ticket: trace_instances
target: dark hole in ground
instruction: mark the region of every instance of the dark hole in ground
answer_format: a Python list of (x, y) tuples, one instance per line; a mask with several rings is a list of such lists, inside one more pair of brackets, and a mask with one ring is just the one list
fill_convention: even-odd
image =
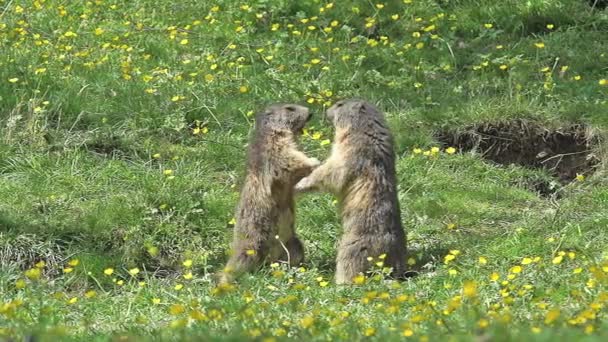
[[(532, 168), (545, 169), (563, 185), (568, 183), (575, 179), (578, 174), (589, 175), (594, 172), (600, 161), (594, 152), (599, 143), (599, 137), (594, 135), (586, 125), (577, 124), (555, 129), (548, 129), (537, 123), (521, 120), (514, 120), (505, 122), (485, 123), (470, 126), (457, 130), (448, 130), (437, 133), (436, 137), (442, 145), (455, 147), (462, 151), (474, 151), (479, 153), (486, 159), (502, 165), (514, 164)], [(530, 189), (545, 195), (550, 194), (560, 187), (548, 187), (548, 184), (531, 184)]]

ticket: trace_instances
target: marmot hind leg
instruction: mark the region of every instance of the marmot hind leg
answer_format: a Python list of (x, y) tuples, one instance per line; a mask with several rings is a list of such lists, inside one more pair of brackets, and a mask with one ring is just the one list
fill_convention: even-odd
[(338, 252), (336, 264), (336, 271), (335, 278), (336, 284), (349, 284), (353, 283), (353, 278), (360, 274), (365, 274), (369, 268), (369, 261), (367, 260), (368, 254), (368, 249), (360, 244), (355, 242), (356, 243), (341, 243)]
[(240, 248), (231, 255), (224, 269), (220, 273), (218, 277), (218, 283), (232, 283), (237, 277), (246, 272), (250, 272), (260, 265), (265, 258), (266, 258), (267, 252), (265, 248), (256, 248), (254, 249)]

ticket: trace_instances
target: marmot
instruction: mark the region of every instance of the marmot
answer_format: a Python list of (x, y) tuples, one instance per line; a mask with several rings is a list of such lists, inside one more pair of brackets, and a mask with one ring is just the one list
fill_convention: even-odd
[(296, 185), (296, 191), (302, 192), (313, 190), (329, 191), (338, 197), (343, 228), (343, 234), (339, 243), (337, 255), (336, 284), (351, 283), (354, 277), (369, 270), (370, 264), (368, 257), (376, 258), (386, 253), (384, 264), (393, 268), (393, 276), (400, 278), (404, 276), (405, 270), (406, 239), (401, 221), (397, 190), (395, 167), (395, 154), (393, 148), (393, 139), (383, 114), (374, 106), (364, 101), (352, 99), (338, 102), (328, 109), (327, 116), (336, 128), (335, 139), (331, 154), (325, 162)]
[(311, 115), (308, 108), (293, 104), (275, 104), (256, 115), (255, 130), (249, 144), (248, 155), (247, 173), (236, 213), (236, 218), (231, 256), (219, 278), (220, 283), (230, 282), (243, 272), (251, 271), (262, 263), (283, 260), (288, 261), (292, 265), (297, 265), (303, 261), (304, 256), (303, 245), (296, 235), (294, 229), (294, 185), (321, 163), (317, 159), (309, 158), (297, 149), (297, 139)]

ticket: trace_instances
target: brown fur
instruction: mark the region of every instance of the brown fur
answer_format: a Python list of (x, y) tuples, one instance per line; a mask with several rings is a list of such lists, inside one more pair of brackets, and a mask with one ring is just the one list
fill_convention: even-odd
[(354, 277), (369, 270), (370, 264), (367, 258), (386, 254), (385, 265), (393, 268), (393, 275), (397, 277), (403, 276), (405, 269), (406, 237), (401, 223), (395, 171), (395, 156), (393, 148), (393, 140), (382, 113), (371, 104), (360, 100), (339, 101), (328, 110), (328, 117), (337, 129), (330, 157), (310, 174), (296, 185), (296, 190), (300, 192), (315, 190), (327, 191), (337, 195), (340, 204), (342, 223), (344, 231), (338, 248), (336, 278), (338, 284), (351, 283)]
[(243, 272), (250, 271), (264, 262), (282, 260), (289, 261), (292, 266), (302, 262), (304, 257), (303, 245), (294, 232), (294, 185), (309, 173), (319, 164), (318, 160), (309, 158), (297, 149), (296, 137), (300, 135), (304, 126), (310, 117), (309, 109), (298, 105), (287, 104), (271, 106), (256, 116), (256, 125), (254, 134), (249, 145), (247, 172), (246, 180), (241, 192), (239, 204), (236, 213), (232, 254), (224, 270), (220, 276), (220, 283), (230, 282)]

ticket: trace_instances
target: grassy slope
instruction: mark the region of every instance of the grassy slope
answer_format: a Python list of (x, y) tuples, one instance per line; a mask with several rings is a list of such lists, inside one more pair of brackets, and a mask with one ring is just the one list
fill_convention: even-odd
[[(608, 126), (606, 116), (608, 88), (599, 81), (608, 77), (607, 13), (590, 10), (584, 1), (386, 1), (383, 7), (368, 2), (344, 1), (331, 6), (317, 1), (259, 1), (251, 3), (184, 1), (177, 3), (141, 0), (127, 3), (101, 0), (61, 6), (58, 2), (1, 1), (0, 42), (0, 258), (1, 262), (0, 305), (0, 334), (19, 335), (32, 330), (48, 334), (107, 336), (115, 332), (167, 337), (222, 336), (228, 332), (235, 336), (360, 337), (366, 334), (387, 338), (412, 333), (412, 338), (490, 334), (499, 339), (573, 337), (605, 335), (606, 272), (594, 267), (606, 262), (608, 189), (604, 170), (567, 188), (565, 198), (557, 202), (542, 199), (522, 186), (531, 177), (546, 177), (542, 172), (490, 165), (469, 154), (426, 157), (410, 153), (414, 147), (430, 148), (434, 144), (432, 131), (484, 121), (513, 118), (535, 119), (551, 127), (571, 122), (586, 122), (602, 133)], [(323, 109), (338, 98), (358, 96), (378, 103), (387, 113), (396, 137), (401, 198), (412, 258), (421, 274), (397, 288), (371, 280), (367, 286), (348, 288), (321, 285), (332, 277), (334, 244), (341, 231), (331, 196), (311, 194), (299, 202), (298, 230), (304, 238), (308, 255), (307, 270), (264, 271), (244, 279), (238, 289), (217, 294), (209, 282), (209, 273), (222, 267), (243, 168), (244, 148), (251, 125), (251, 112), (275, 101), (308, 102), (317, 115), (309, 136), (302, 137), (303, 150), (321, 159), (327, 155), (332, 131), (322, 119)], [(38, 260), (46, 259), (49, 280), (28, 283), (25, 289), (15, 289), (15, 282)], [(181, 279), (183, 259), (194, 260), (194, 279)], [(464, 281), (474, 281), (477, 294), (460, 302)], [(61, 271), (72, 258), (81, 261), (70, 274)], [(516, 273), (524, 258), (541, 258)], [(127, 271), (135, 266), (148, 271), (131, 278)], [(443, 263), (450, 250), (460, 250), (454, 261)], [(117, 269), (112, 277), (102, 275), (108, 266)], [(98, 292), (94, 299), (83, 295), (91, 288)], [(125, 285), (117, 285), (112, 279), (125, 279)], [(132, 278), (147, 281), (143, 288)]]

